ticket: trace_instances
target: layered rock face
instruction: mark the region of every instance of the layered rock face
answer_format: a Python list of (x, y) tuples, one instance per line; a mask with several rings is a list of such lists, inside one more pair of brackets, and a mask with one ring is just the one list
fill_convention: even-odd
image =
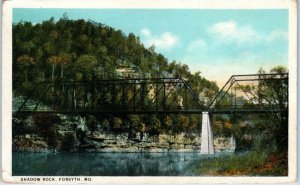
[[(102, 130), (90, 131), (86, 125), (83, 119), (79, 118), (74, 122), (65, 117), (60, 117), (63, 118), (60, 124), (53, 124), (53, 126), (46, 129), (43, 122), (41, 129), (38, 124), (33, 124), (34, 120), (30, 117), (23, 120), (14, 120), (13, 123), (14, 128), (13, 147), (13, 151), (42, 152), (62, 151), (75, 152), (200, 152), (201, 138), (200, 133), (183, 133), (174, 135), (168, 134), (151, 135), (148, 133), (143, 133), (137, 132), (134, 137), (129, 138), (129, 134), (127, 132), (117, 133), (117, 134)], [(216, 152), (225, 151), (229, 152), (234, 150), (232, 143), (231, 138), (217, 137), (214, 140), (214, 144)]]
[(140, 133), (138, 133), (136, 138), (131, 139), (127, 139), (128, 137), (126, 133), (116, 135), (97, 132), (91, 133), (93, 134), (88, 134), (85, 140), (85, 144), (80, 146), (81, 150), (89, 151), (106, 152), (169, 152), (167, 151), (176, 152), (191, 152), (200, 150), (200, 140), (199, 136), (191, 135), (193, 136), (185, 136), (184, 134), (176, 135), (170, 135), (162, 134), (154, 136), (150, 136), (149, 134), (145, 133), (143, 134), (143, 138), (140, 137)]

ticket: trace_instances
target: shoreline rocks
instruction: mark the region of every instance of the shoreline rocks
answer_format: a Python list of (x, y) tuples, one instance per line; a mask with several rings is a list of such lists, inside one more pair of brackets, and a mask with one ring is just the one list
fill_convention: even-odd
[[(163, 134), (155, 135), (151, 135), (148, 133), (135, 132), (134, 135), (127, 132), (121, 132), (117, 133), (101, 129), (92, 131), (87, 127), (85, 119), (80, 117), (74, 118), (68, 118), (67, 116), (61, 115), (44, 116), (38, 115), (39, 116), (15, 119), (13, 119), (13, 137), (12, 142), (13, 144), (12, 151), (38, 152), (161, 152), (200, 152), (201, 144), (201, 135), (197, 133)], [(228, 137), (215, 137), (214, 140), (215, 151), (218, 152), (224, 151), (229, 152), (234, 152), (235, 148), (232, 143), (232, 138)]]
[[(13, 151), (38, 152), (49, 152), (53, 151), (58, 152), (62, 151), (71, 152), (118, 152), (125, 153), (148, 152), (160, 153), (165, 152), (200, 152), (201, 140), (201, 136), (196, 136), (191, 139), (183, 134), (175, 135), (170, 135), (162, 134), (158, 136), (150, 136), (145, 132), (143, 140), (131, 139), (127, 139), (127, 133), (120, 134), (116, 135), (108, 133), (98, 132), (94, 132), (86, 135), (82, 142), (79, 141), (74, 131), (60, 131), (57, 136), (60, 140), (55, 148), (51, 147), (47, 144), (47, 140), (35, 134), (27, 134), (19, 136), (13, 139)], [(215, 137), (214, 142), (216, 152), (233, 152), (234, 150), (231, 145), (231, 138), (219, 137)]]

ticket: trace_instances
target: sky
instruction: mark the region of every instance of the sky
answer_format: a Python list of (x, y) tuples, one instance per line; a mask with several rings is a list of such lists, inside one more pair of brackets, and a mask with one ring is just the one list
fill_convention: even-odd
[(275, 66), (279, 65), (288, 66), (288, 10), (283, 9), (253, 10), (189, 9), (98, 9), (22, 9), (18, 8), (13, 10), (13, 23), (17, 23), (21, 21), (29, 21), (33, 23), (40, 23), (53, 17), (56, 21), (60, 19), (66, 11), (69, 19), (89, 19), (123, 31), (126, 34), (133, 33), (139, 36), (143, 44), (147, 47), (154, 45), (157, 51), (165, 56), (170, 62), (175, 61), (188, 65), (191, 72), (195, 72), (200, 71), (202, 75), (209, 80), (216, 81), (221, 86), (229, 79), (231, 75), (256, 73), (261, 68), (268, 70)]

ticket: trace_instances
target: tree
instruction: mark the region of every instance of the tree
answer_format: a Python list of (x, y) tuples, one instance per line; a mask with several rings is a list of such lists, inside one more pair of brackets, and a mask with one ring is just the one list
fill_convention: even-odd
[(92, 79), (95, 73), (95, 70), (97, 70), (97, 66), (98, 62), (95, 56), (91, 55), (81, 55), (74, 64), (73, 67), (74, 73), (76, 74), (80, 73), (78, 74), (81, 76), (77, 77), (77, 80), (81, 80), (83, 78), (88, 79)]
[(169, 117), (168, 115), (164, 117), (163, 122), (165, 126), (166, 131), (168, 132), (169, 131), (170, 132), (172, 128), (173, 121), (170, 116)]
[(59, 56), (53, 56), (49, 57), (48, 61), (52, 66), (51, 80), (54, 81), (55, 79), (55, 74), (56, 66), (59, 65), (61, 70), (60, 77), (63, 78), (64, 70), (65, 66), (70, 62), (70, 56), (67, 55), (67, 54), (63, 54)]
[(61, 70), (60, 74), (60, 78), (63, 79), (64, 77), (64, 70), (69, 63), (70, 65), (71, 60), (71, 56), (67, 53), (64, 53), (60, 55), (61, 58), (58, 64), (59, 64)]
[[(272, 76), (270, 77), (264, 77), (265, 79), (260, 82), (259, 87), (260, 87), (256, 92), (259, 96), (269, 103), (272, 109), (277, 109), (282, 110), (278, 113), (272, 113), (269, 115), (273, 121), (273, 125), (270, 125), (268, 129), (272, 129), (274, 133), (274, 137), (279, 150), (287, 150), (288, 144), (288, 79), (284, 80), (270, 80), (270, 78), (275, 78)], [(287, 77), (286, 73), (288, 72), (287, 68), (283, 66), (276, 66), (270, 70), (270, 73), (280, 74), (281, 77)], [(267, 73), (261, 69), (258, 74), (262, 74)]]
[(57, 64), (59, 64), (61, 60), (61, 57), (57, 56), (51, 56), (50, 58), (49, 56), (48, 63), (50, 63), (52, 67), (51, 80), (54, 81), (55, 79), (54, 80), (55, 76), (55, 71)]
[(200, 125), (200, 119), (201, 121), (200, 116), (196, 115), (191, 115), (190, 118), (189, 124), (190, 122), (189, 126), (189, 130), (192, 131), (196, 131), (194, 130), (198, 128), (198, 125)]
[(158, 135), (161, 131), (161, 122), (157, 117), (157, 115), (152, 115), (149, 120), (149, 132), (154, 135)]
[[(279, 112), (275, 111), (267, 113), (269, 114), (251, 116), (254, 121), (254, 128), (256, 131), (256, 135), (263, 136), (269, 136), (261, 138), (268, 141), (259, 141), (262, 143), (266, 143), (271, 141), (269, 140), (274, 140), (279, 151), (286, 151), (288, 146), (288, 82), (287, 75), (288, 69), (282, 66), (276, 66), (269, 71), (271, 72), (267, 72), (261, 68), (258, 72), (260, 76), (261, 80), (259, 81), (257, 86), (251, 85), (246, 85), (238, 87), (248, 93), (253, 95), (250, 101), (253, 103), (244, 104), (251, 107), (256, 102), (258, 106), (267, 106), (271, 110), (280, 110)], [(280, 80), (276, 80), (276, 76), (284, 78)], [(263, 75), (269, 73), (272, 75)], [(264, 145), (259, 147), (265, 147)]]
[(31, 66), (35, 64), (34, 59), (31, 57), (27, 55), (23, 55), (19, 57), (18, 56), (17, 61), (20, 67), (24, 72), (25, 82), (28, 82), (28, 75), (27, 73)]
[(122, 119), (118, 117), (114, 117), (113, 120), (113, 127), (116, 129), (121, 129), (123, 124), (123, 123)]
[(185, 130), (184, 131), (188, 129), (189, 125), (189, 120), (187, 116), (183, 115), (180, 114), (179, 117), (179, 121), (181, 129), (181, 130)]

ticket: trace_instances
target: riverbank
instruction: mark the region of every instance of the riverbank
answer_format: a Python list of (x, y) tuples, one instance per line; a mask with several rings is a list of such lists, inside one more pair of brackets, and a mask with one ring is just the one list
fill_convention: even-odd
[(235, 155), (231, 155), (223, 156), (216, 158), (208, 158), (196, 161), (191, 167), (194, 174), (199, 174), (207, 176), (288, 176), (288, 164), (287, 153), (273, 153), (252, 151), (245, 153), (240, 153)]

